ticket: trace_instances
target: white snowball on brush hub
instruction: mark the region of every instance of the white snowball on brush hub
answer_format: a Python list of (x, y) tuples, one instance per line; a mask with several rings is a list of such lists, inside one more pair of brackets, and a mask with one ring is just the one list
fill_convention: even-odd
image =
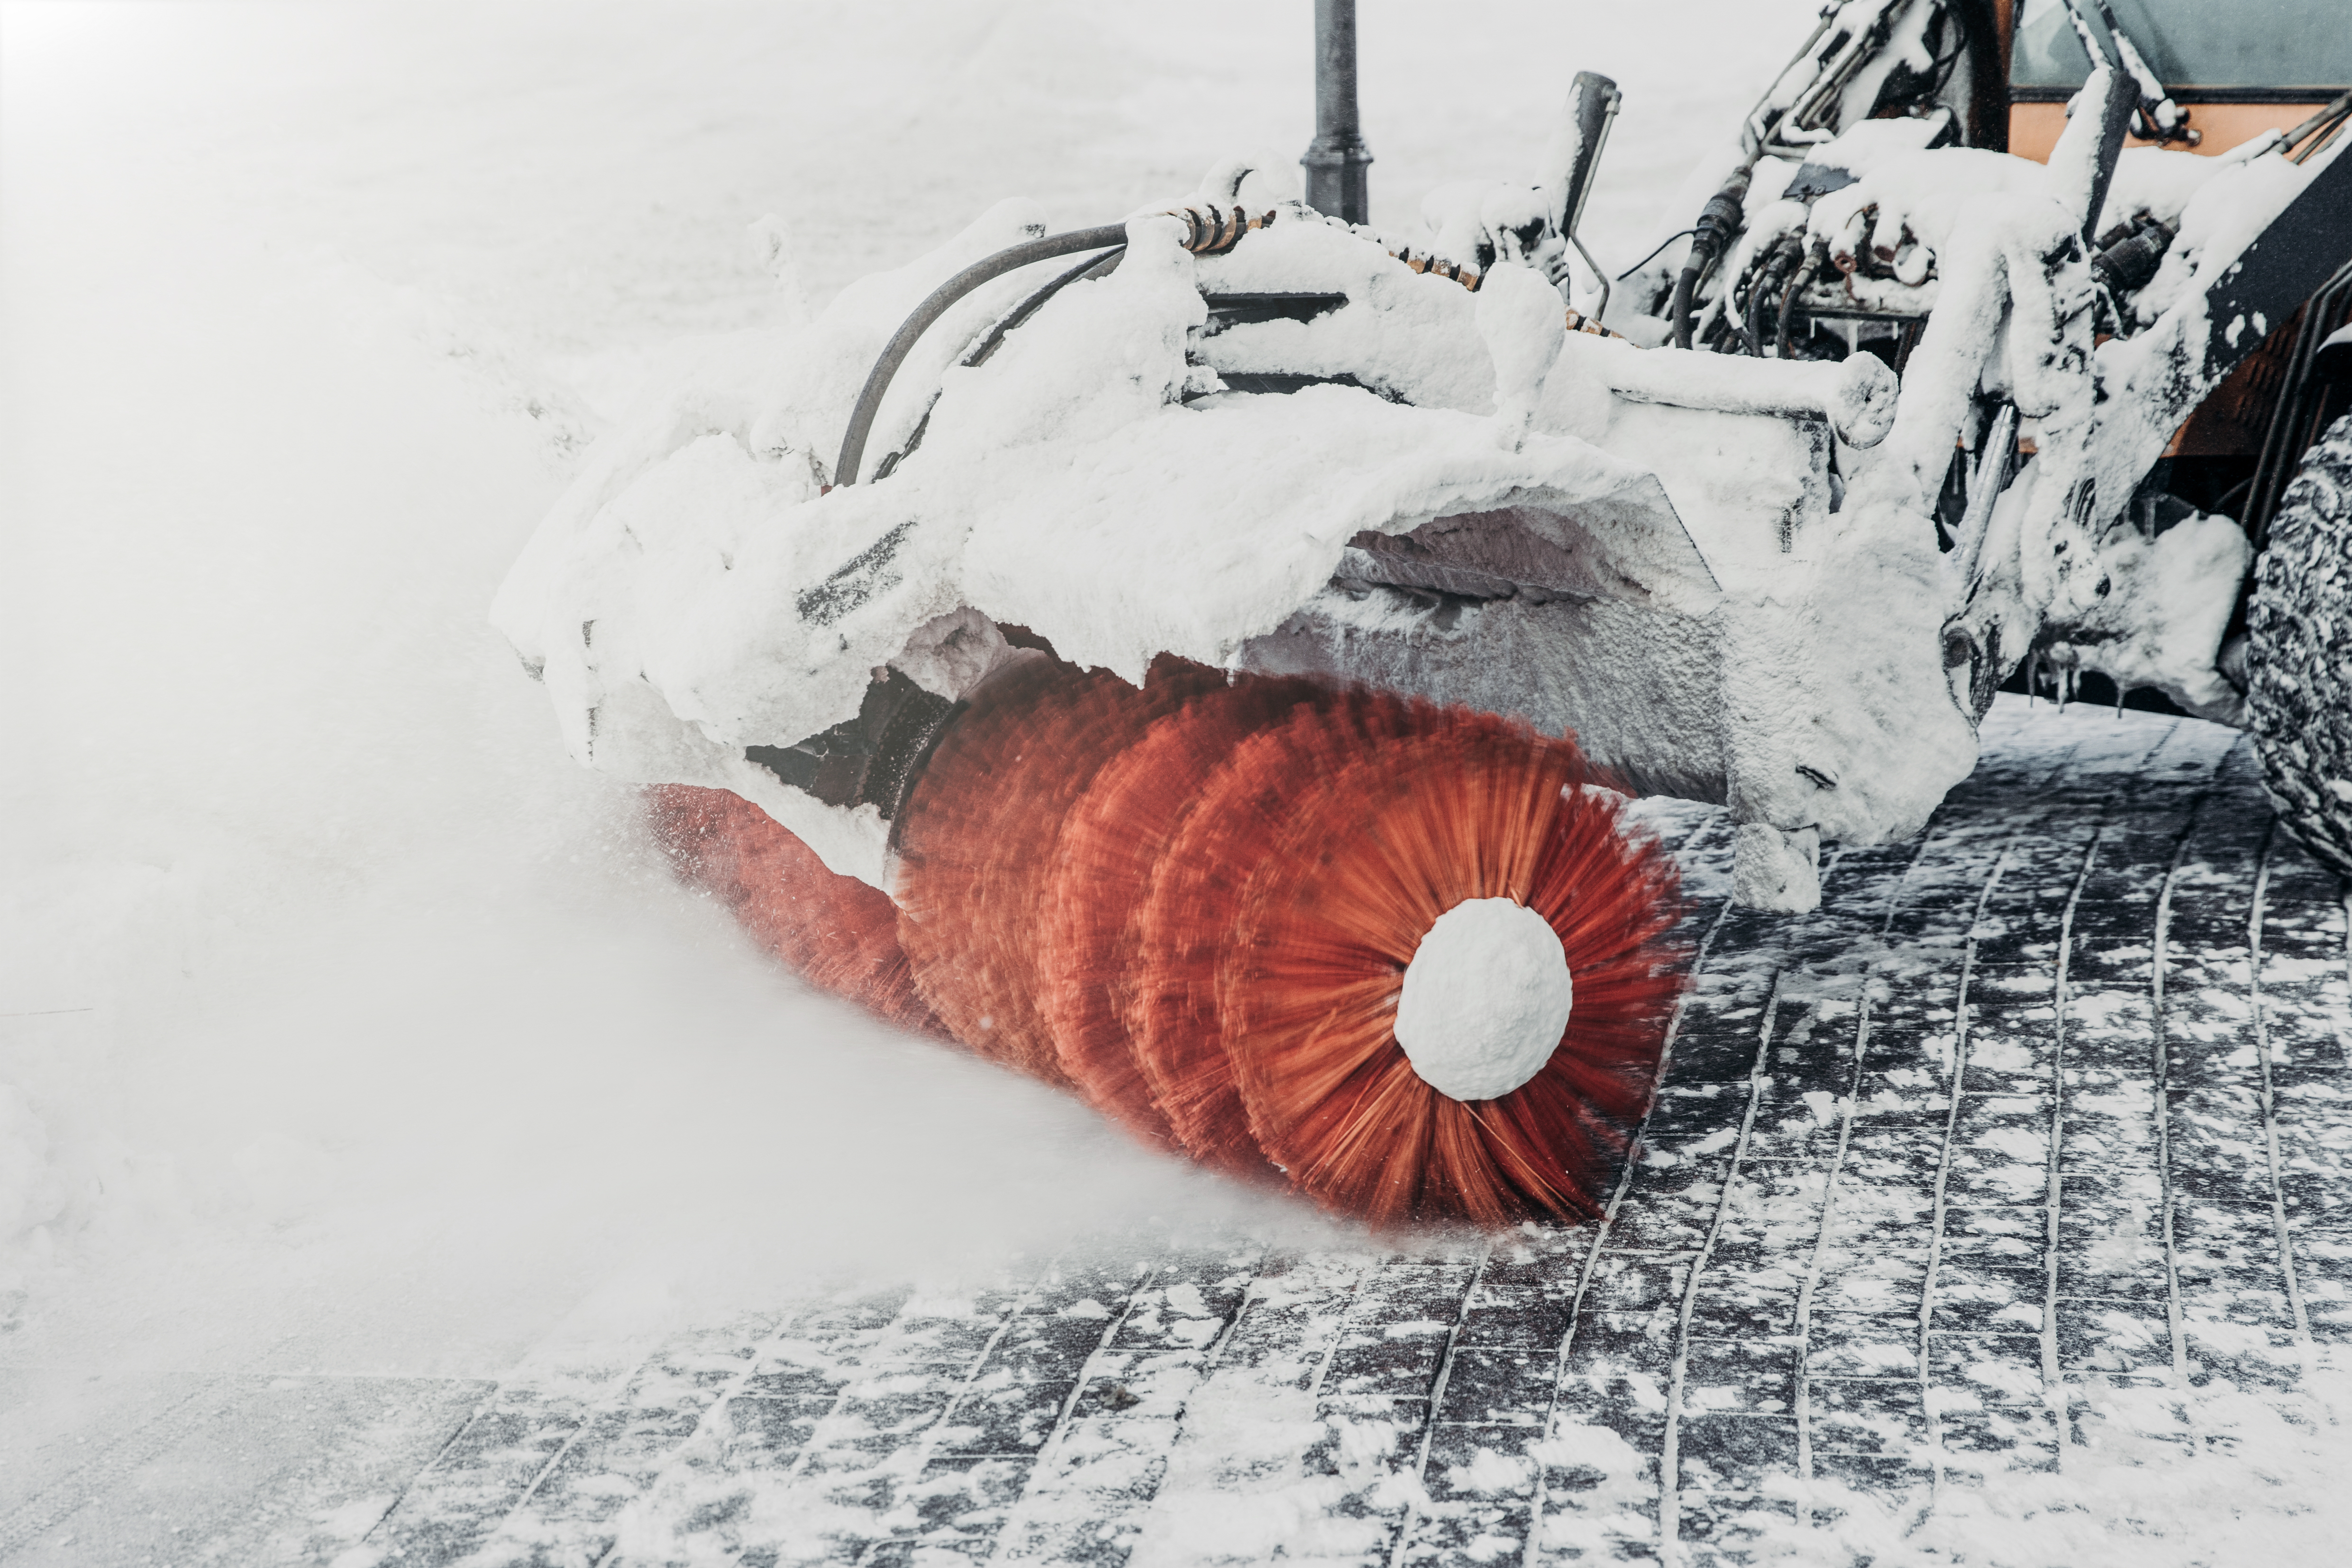
[(1542, 915), (1506, 897), (1465, 900), (1441, 915), (1423, 938), (1404, 976), (1393, 1033), (1418, 1076), (1438, 1091), (1458, 1100), (1494, 1100), (1523, 1085), (1546, 1065), (1561, 1038), (1571, 1010), (1572, 984), (1561, 941)]

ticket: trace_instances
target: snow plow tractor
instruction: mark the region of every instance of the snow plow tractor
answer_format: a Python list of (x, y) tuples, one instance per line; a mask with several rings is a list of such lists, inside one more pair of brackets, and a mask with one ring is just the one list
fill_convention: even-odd
[[(1675, 863), (1624, 812), (1643, 793), (1720, 803), (1735, 837), (1735, 899), (1761, 910), (1814, 907), (1821, 846), (1909, 838), (1977, 761), (1976, 727), (2004, 682), (2151, 700), (2252, 730), (2280, 811), (2321, 857), (2352, 872), (2352, 425), (2338, 417), (2352, 306), (2352, 37), (2336, 1), (1858, 0), (1831, 6), (1762, 99), (1690, 177), (1667, 233), (1597, 237), (1581, 221), (1621, 95), (1582, 73), (1520, 183), (1438, 190), (1409, 235), (1368, 227), (1349, 4), (1320, 0), (1317, 133), (1303, 201), (1284, 172), (1227, 160), (1191, 195), (1103, 226), (1052, 235), (1032, 204), (1004, 201), (935, 252), (849, 287), (818, 316), (729, 345), (648, 419), (605, 440), (502, 587), (494, 618), (548, 690), (576, 759), (648, 790), (656, 828), (679, 865), (817, 984), (1082, 1095), (1143, 1140), (1375, 1221), (1591, 1215), (1649, 1100), (1680, 984)], [(758, 232), (785, 278), (790, 239), (772, 221)]]

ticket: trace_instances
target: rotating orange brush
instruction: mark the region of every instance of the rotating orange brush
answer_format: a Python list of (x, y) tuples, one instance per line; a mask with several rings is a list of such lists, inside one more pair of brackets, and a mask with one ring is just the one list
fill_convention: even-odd
[(1651, 837), (1625, 832), (1619, 796), (1592, 787), (1576, 747), (1492, 716), (1414, 703), (1405, 734), (1368, 752), (1319, 715), (1302, 713), (1235, 754), (1231, 791), (1251, 777), (1298, 779), (1284, 814), (1234, 812), (1192, 849), (1246, 873), (1216, 974), (1217, 1026), (1255, 1140), (1299, 1188), (1328, 1206), (1378, 1222), (1457, 1217), (1490, 1226), (1533, 1215), (1591, 1215), (1652, 1094), (1666, 1018), (1679, 987), (1665, 937), (1678, 912), (1675, 865)]
[[(1095, 1105), (1152, 1146), (1173, 1149), (1183, 1142), (1158, 1099), (1129, 1026), (1139, 980), (1150, 968), (1142, 928), (1145, 897), (1154, 873), (1201, 798), (1202, 790), (1243, 739), (1277, 721), (1301, 703), (1328, 700), (1333, 689), (1322, 682), (1291, 678), (1249, 679), (1203, 689), (1177, 710), (1158, 716), (1140, 738), (1102, 769), (1074, 809), (1061, 835), (1040, 937), (1054, 958), (1045, 976), (1046, 1006), (1064, 1071)], [(1252, 1144), (1232, 1160), (1213, 1143), (1195, 1152), (1213, 1163), (1264, 1173), (1265, 1165)], [(1205, 1037), (1197, 1042), (1214, 1054), (1217, 1042)]]
[[(1403, 732), (1411, 710), (1402, 698), (1327, 688), (1288, 706), (1288, 721), (1250, 741), (1248, 725), (1228, 737), (1207, 732), (1181, 784), (1195, 792), (1156, 864), (1136, 922), (1138, 969), (1129, 989), (1126, 1015), (1132, 1047), (1158, 1104), (1188, 1152), (1204, 1163), (1231, 1173), (1265, 1174), (1270, 1166), (1249, 1124), (1223, 1039), (1215, 993), (1217, 968), (1234, 938), (1234, 922), (1253, 863), (1224, 852), (1235, 833), (1273, 834), (1287, 817), (1299, 787), (1312, 781), (1316, 760), (1292, 743), (1297, 737), (1318, 737), (1324, 751), (1360, 756)], [(1240, 745), (1219, 755), (1210, 748), (1220, 741)], [(1259, 763), (1244, 767), (1241, 758), (1254, 753)]]
[(727, 791), (665, 784), (646, 791), (646, 806), (653, 834), (682, 878), (704, 888), (729, 907), (760, 943), (817, 987), (854, 1001), (896, 1026), (948, 1038), (948, 1029), (919, 995), (898, 932), (898, 910), (883, 892), (856, 879), (836, 875), (801, 840), (752, 805)]
[(653, 792), (656, 819), (682, 868), (725, 897), (764, 942), (813, 979), (908, 1026), (948, 1034), (980, 1054), (1077, 1091), (1144, 1140), (1237, 1175), (1286, 1181), (1324, 1205), (1377, 1222), (1591, 1215), (1647, 1103), (1679, 982), (1667, 933), (1680, 912), (1675, 866), (1654, 840), (1623, 823), (1622, 798), (1597, 785), (1574, 743), (1491, 715), (1302, 678), (1242, 678), (1163, 659), (1141, 690), (1039, 654), (997, 674), (943, 731), (898, 820), (899, 900), (827, 872), (804, 846), (731, 795), (678, 788)]
[(1108, 672), (1081, 672), (1047, 657), (1035, 657), (990, 679), (939, 743), (906, 806), (898, 827), (900, 934), (925, 998), (958, 1037), (981, 1055), (1069, 1088), (1046, 1008), (1048, 980), (1061, 959), (1049, 932), (1047, 888), (1064, 824), (1097, 773), (1160, 718), (1225, 678), (1181, 660), (1162, 659), (1140, 691)]

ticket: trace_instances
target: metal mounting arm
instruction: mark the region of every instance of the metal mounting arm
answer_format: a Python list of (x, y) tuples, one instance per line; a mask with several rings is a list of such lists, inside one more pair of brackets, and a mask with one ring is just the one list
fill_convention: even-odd
[(1577, 251), (1600, 283), (1600, 302), (1591, 314), (1597, 321), (1605, 317), (1612, 282), (1607, 271), (1599, 266), (1578, 237), (1578, 227), (1608, 135), (1622, 101), (1622, 93), (1612, 78), (1580, 70), (1572, 80), (1570, 100), (1570, 130), (1573, 139), (1566, 168), (1559, 172), (1561, 205), (1556, 220), (1559, 233)]

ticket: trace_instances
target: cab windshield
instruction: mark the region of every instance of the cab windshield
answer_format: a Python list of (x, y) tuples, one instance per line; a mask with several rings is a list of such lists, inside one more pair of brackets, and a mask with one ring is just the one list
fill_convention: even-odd
[[(2352, 7), (2344, 0), (2109, 0), (2117, 23), (2166, 85), (2228, 89), (2341, 89), (2352, 83)], [(2012, 47), (2011, 78), (2012, 89), (2080, 89), (2090, 64), (2062, 0), (2021, 0)]]

